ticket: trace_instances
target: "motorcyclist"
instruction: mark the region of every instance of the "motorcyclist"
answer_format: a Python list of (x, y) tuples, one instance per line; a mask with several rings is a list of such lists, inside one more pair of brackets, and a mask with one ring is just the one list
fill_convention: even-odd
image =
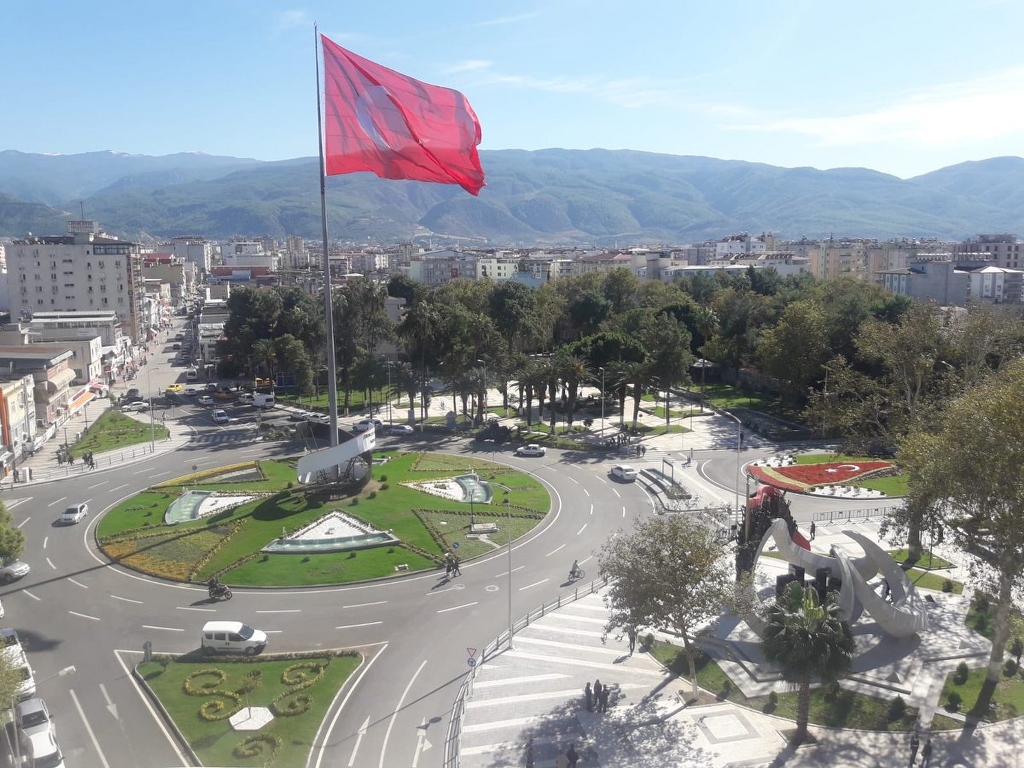
[(580, 577), (581, 571), (578, 562), (577, 558), (573, 563), (570, 570), (569, 575), (570, 580), (575, 579)]
[(217, 576), (213, 576), (208, 582), (208, 590), (210, 595), (216, 595), (223, 592), (224, 588)]

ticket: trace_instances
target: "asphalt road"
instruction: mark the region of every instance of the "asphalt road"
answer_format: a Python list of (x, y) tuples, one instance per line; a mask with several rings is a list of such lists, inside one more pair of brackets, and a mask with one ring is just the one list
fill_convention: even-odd
[[(26, 536), (25, 559), (33, 566), (30, 575), (0, 591), (8, 615), (4, 623), (18, 628), (37, 675), (39, 690), (54, 714), (59, 740), (70, 765), (104, 768), (187, 765), (187, 759), (129, 675), (147, 641), (155, 651), (181, 653), (198, 648), (201, 624), (213, 618), (242, 620), (268, 632), (270, 652), (359, 647), (367, 656), (350, 685), (332, 704), (310, 765), (439, 767), (452, 704), (468, 666), (469, 649), (480, 649), (508, 626), (510, 585), (515, 618), (570, 588), (564, 579), (574, 558), (596, 575), (595, 553), (613, 532), (653, 507), (641, 485), (616, 483), (607, 478), (605, 461), (551, 451), (547, 457), (520, 459), (507, 452), (481, 452), (470, 442), (447, 442), (445, 450), (501, 461), (534, 473), (550, 489), (554, 508), (544, 523), (513, 546), (510, 580), (507, 549), (462, 565), (462, 575), (449, 582), (433, 572), (351, 587), (292, 590), (235, 590), (231, 602), (210, 604), (205, 589), (151, 579), (109, 564), (93, 545), (93, 525), (105, 509), (153, 483), (192, 471), (278, 453), (301, 452), (302, 444), (256, 443), (253, 408), (232, 408), (228, 425), (214, 425), (208, 406), (178, 405), (174, 416), (194, 429), (194, 439), (178, 450), (118, 469), (74, 477), (60, 482), (18, 486), (3, 498)], [(91, 515), (75, 527), (55, 524), (65, 505), (88, 501)], [(180, 371), (149, 365), (153, 382)], [(78, 668), (74, 676), (56, 676), (68, 664)], [(416, 444), (395, 437), (394, 443)]]

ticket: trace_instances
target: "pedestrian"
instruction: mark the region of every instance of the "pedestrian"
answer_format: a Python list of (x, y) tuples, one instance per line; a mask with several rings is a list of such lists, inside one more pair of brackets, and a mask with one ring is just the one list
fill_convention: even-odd
[(916, 757), (920, 744), (918, 735), (915, 731), (910, 739), (911, 754), (909, 763), (910, 767), (914, 765)]
[(74, 463), (74, 456), (69, 453), (68, 452), (67, 458), (69, 465), (73, 465)]
[(590, 682), (587, 682), (584, 689), (586, 708), (588, 712), (593, 712), (593, 691)]
[(598, 711), (600, 711), (600, 698), (603, 687), (599, 679), (595, 681), (593, 688), (593, 692)]
[(930, 739), (928, 739), (925, 744), (921, 752), (922, 756), (921, 768), (927, 768), (932, 754), (932, 747)]
[(607, 711), (610, 690), (608, 685), (603, 685), (599, 698), (599, 704), (598, 711), (601, 713), (606, 713)]
[(445, 553), (445, 563), (446, 577), (450, 577), (452, 573), (453, 569), (453, 565), (450, 553)]
[(459, 558), (455, 555), (453, 555), (452, 562), (454, 575), (461, 576), (460, 563)]
[(812, 542), (815, 538), (816, 532), (816, 526), (814, 520), (810, 524), (809, 531), (810, 539)]
[(566, 757), (568, 761), (568, 768), (576, 768), (579, 756), (575, 749), (573, 744), (570, 744), (569, 748), (566, 754)]
[(637, 639), (637, 630), (632, 626), (627, 629), (628, 640), (629, 642), (629, 654), (630, 656), (634, 653)]

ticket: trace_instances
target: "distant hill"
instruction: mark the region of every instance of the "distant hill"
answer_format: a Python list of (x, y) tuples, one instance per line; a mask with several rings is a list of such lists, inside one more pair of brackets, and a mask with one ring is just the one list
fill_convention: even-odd
[[(1024, 232), (1024, 158), (1007, 157), (960, 164), (907, 180), (866, 169), (783, 168), (764, 164), (630, 151), (552, 149), (536, 151), (509, 150), (481, 152), (488, 185), (476, 199), (456, 187), (379, 179), (366, 173), (328, 179), (328, 209), (331, 237), (361, 242), (429, 236), (500, 245), (684, 243), (741, 231), (771, 231), (783, 236), (941, 237), (959, 239), (982, 232)], [(192, 154), (152, 157), (104, 152), (65, 156), (49, 156), (0, 151), (0, 235), (61, 234), (67, 217), (95, 219), (110, 233), (144, 241), (187, 233), (222, 239), (231, 235), (320, 236), (319, 170), (315, 157), (273, 162)]]

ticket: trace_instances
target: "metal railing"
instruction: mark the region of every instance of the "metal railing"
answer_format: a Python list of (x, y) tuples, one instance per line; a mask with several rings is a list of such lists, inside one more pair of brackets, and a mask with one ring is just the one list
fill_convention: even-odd
[[(94, 454), (93, 458), (94, 466), (90, 467), (81, 457), (72, 464), (66, 462), (55, 467), (31, 467), (31, 479), (23, 484), (28, 484), (69, 477), (73, 474), (86, 474), (104, 467), (108, 467), (154, 453), (154, 447), (149, 444), (140, 444), (136, 446)], [(20, 480), (17, 484), (22, 484)]]
[[(509, 630), (505, 630), (485, 646), (480, 656), (479, 664), (473, 666), (467, 674), (454, 702), (445, 743), (443, 764), (444, 768), (459, 768), (460, 764), (459, 746), (461, 738), (462, 719), (465, 711), (466, 702), (472, 695), (475, 676), (480, 666), (510, 646)], [(595, 592), (607, 585), (608, 578), (600, 578), (567, 592), (529, 612), (523, 617), (513, 623), (512, 635), (526, 628), (533, 622), (554, 610)]]
[(890, 506), (869, 508), (828, 510), (814, 513), (813, 520), (817, 523), (847, 522), (852, 520), (865, 519), (884, 516), (900, 508), (901, 505), (888, 505)]

